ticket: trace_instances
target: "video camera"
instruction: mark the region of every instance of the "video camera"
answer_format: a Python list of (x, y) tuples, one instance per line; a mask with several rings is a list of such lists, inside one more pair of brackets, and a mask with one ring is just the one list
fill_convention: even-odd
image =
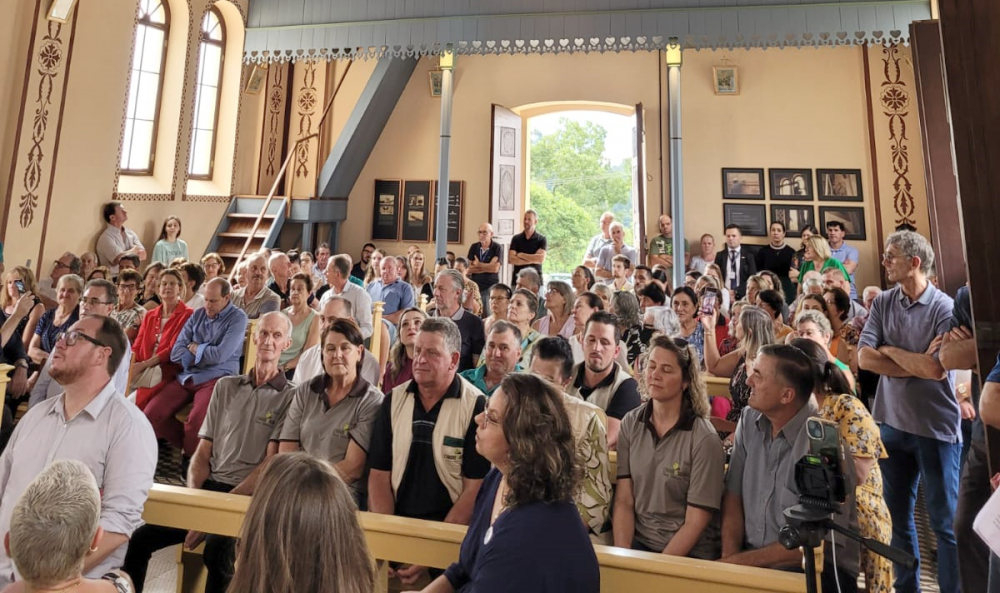
[(809, 439), (809, 452), (796, 462), (794, 477), (800, 495), (799, 502), (807, 507), (832, 513), (838, 512), (847, 497), (847, 485), (844, 475), (845, 469), (849, 467), (844, 451), (840, 444), (837, 426), (831, 422), (817, 418), (808, 418), (806, 428)]

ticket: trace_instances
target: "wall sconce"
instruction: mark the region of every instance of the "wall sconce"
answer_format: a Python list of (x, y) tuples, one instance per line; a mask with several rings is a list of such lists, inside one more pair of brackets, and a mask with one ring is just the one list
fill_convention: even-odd
[(680, 67), (682, 64), (682, 48), (677, 37), (670, 37), (668, 43), (665, 49), (666, 59), (667, 66), (675, 66)]
[(58, 22), (63, 24), (67, 23), (70, 15), (75, 5), (77, 0), (53, 0), (46, 16), (47, 20)]
[(440, 54), (439, 59), (439, 68), (443, 70), (446, 69), (454, 69), (454, 54), (449, 43), (449, 48), (445, 50)]

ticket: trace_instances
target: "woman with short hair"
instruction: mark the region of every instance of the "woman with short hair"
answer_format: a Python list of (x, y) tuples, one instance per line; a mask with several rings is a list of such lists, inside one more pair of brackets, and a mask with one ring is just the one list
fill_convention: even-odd
[(597, 593), (600, 589), (599, 567), (593, 547), (573, 499), (582, 477), (582, 470), (577, 461), (572, 425), (564, 407), (561, 391), (548, 381), (527, 373), (514, 373), (506, 377), (490, 399), (487, 408), (477, 416), (476, 450), (494, 465), (480, 488), (458, 561), (424, 589), (424, 593), (452, 593), (456, 591), (530, 591), (536, 593)]
[(831, 351), (829, 346), (833, 337), (833, 332), (828, 318), (817, 311), (803, 311), (795, 320), (796, 327), (791, 339), (802, 338), (810, 340), (823, 347), (826, 352), (828, 360), (842, 371), (850, 385), (852, 394), (855, 389), (856, 382), (849, 366), (837, 358)]
[(568, 339), (575, 333), (575, 325), (572, 314), (572, 309), (575, 298), (575, 293), (572, 287), (564, 281), (552, 280), (547, 284), (546, 299), (546, 305), (547, 315), (535, 321), (532, 328), (538, 331), (544, 336), (560, 335)]
[[(832, 257), (832, 253), (828, 242), (821, 234), (815, 234), (803, 240), (804, 260), (799, 267), (799, 277), (804, 278), (810, 271), (814, 271), (822, 273), (826, 268), (833, 267), (840, 269), (846, 279), (851, 277), (840, 261)], [(803, 289), (800, 284), (800, 291)]]
[[(521, 333), (522, 337), (521, 347), (522, 353), (519, 363), (522, 367), (527, 367), (530, 360), (530, 352), (535, 342), (542, 337), (541, 333), (531, 327), (531, 323), (536, 317), (539, 304), (538, 297), (532, 292), (526, 289), (520, 288), (515, 290), (508, 307), (507, 321), (517, 326)], [(487, 359), (486, 355), (481, 355), (479, 364), (484, 365)]]
[(84, 282), (80, 276), (73, 274), (67, 274), (59, 278), (56, 285), (57, 301), (56, 308), (45, 311), (40, 318), (30, 342), (27, 353), (32, 362), (42, 367), (55, 346), (58, 334), (69, 330), (71, 326), (79, 320), (79, 304), (84, 288)]
[(143, 273), (142, 296), (138, 301), (145, 309), (150, 310), (160, 305), (160, 301), (158, 296), (159, 284), (159, 276), (166, 266), (158, 262), (154, 262), (146, 267)]
[(725, 454), (718, 436), (709, 419), (710, 407), (707, 391), (695, 351), (688, 344), (658, 335), (650, 342), (640, 388), (648, 401), (623, 417), (617, 445), (617, 480), (613, 518), (614, 542), (617, 547), (711, 560), (719, 558), (721, 545), (719, 514), (722, 502)]
[[(347, 487), (329, 463), (304, 453), (287, 453), (275, 456), (261, 474), (241, 529), (237, 551), (235, 575), (228, 589), (229, 593), (297, 593), (326, 591), (340, 593), (370, 593), (375, 590), (375, 571), (364, 534), (357, 517), (357, 508)], [(309, 553), (304, 553), (303, 545), (309, 546)]]
[(388, 361), (381, 385), (383, 393), (388, 395), (394, 387), (413, 379), (412, 366), (415, 355), (415, 340), (423, 321), (427, 318), (427, 314), (418, 308), (408, 308), (401, 314), (397, 329), (397, 339), (391, 348)]
[(143, 410), (157, 393), (165, 386), (174, 380), (181, 367), (171, 361), (171, 351), (185, 324), (194, 311), (182, 301), (183, 289), (183, 276), (178, 270), (168, 269), (159, 274), (159, 299), (161, 304), (145, 314), (142, 321), (134, 344), (135, 362), (131, 367), (130, 374), (135, 384), (129, 386), (136, 389), (136, 405)]
[(296, 388), (280, 433), (279, 453), (301, 450), (330, 463), (339, 475), (351, 488), (361, 506), (366, 507), (366, 463), (375, 419), (383, 400), (383, 394), (361, 376), (364, 348), (364, 340), (357, 324), (352, 319), (337, 319), (323, 331), (321, 339), (323, 373)]
[(11, 514), (8, 536), (9, 554), (18, 572), (18, 580), (4, 589), (5, 593), (63, 592), (84, 593), (132, 593), (133, 585), (129, 578), (121, 571), (112, 571), (96, 579), (83, 577), (83, 568), (88, 554), (96, 550), (105, 532), (100, 525), (101, 495), (92, 471), (79, 460), (61, 459), (51, 463), (35, 477), (15, 504)]

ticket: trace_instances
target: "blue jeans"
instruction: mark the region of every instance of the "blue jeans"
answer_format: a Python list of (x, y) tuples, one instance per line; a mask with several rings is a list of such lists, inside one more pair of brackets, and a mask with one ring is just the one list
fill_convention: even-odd
[(894, 563), (895, 590), (900, 593), (915, 593), (920, 591), (919, 577), (920, 561), (914, 515), (918, 481), (923, 475), (928, 515), (937, 540), (938, 582), (942, 593), (959, 593), (960, 587), (956, 541), (953, 528), (953, 521), (957, 504), (962, 444), (946, 442), (905, 432), (884, 424), (881, 427), (881, 436), (889, 457), (879, 461), (883, 475), (884, 497), (893, 522), (891, 545), (915, 556), (918, 562), (912, 571)]

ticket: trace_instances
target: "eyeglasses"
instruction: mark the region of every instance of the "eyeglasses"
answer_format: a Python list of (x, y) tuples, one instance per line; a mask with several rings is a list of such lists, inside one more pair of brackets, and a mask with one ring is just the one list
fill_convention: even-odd
[(888, 253), (884, 253), (880, 256), (883, 262), (887, 261), (891, 261), (897, 258), (904, 257), (901, 255), (896, 255)]
[(501, 424), (501, 420), (494, 415), (488, 410), (484, 410), (483, 415), (484, 421), (485, 419), (486, 424), (491, 424), (500, 428)]
[(91, 343), (99, 347), (109, 347), (99, 340), (90, 336), (83, 332), (78, 330), (73, 330), (68, 332), (59, 332), (56, 336), (56, 342), (64, 341), (67, 346), (71, 347), (75, 345), (80, 337)]
[(55, 269), (67, 268), (71, 267), (69, 265), (61, 261), (57, 260), (53, 264)]
[(121, 284), (123, 285), (118, 285), (118, 290), (121, 291), (133, 291), (137, 289), (136, 285), (130, 284)]
[(87, 298), (81, 299), (83, 303), (92, 306), (112, 304), (109, 302), (102, 301), (96, 298)]

